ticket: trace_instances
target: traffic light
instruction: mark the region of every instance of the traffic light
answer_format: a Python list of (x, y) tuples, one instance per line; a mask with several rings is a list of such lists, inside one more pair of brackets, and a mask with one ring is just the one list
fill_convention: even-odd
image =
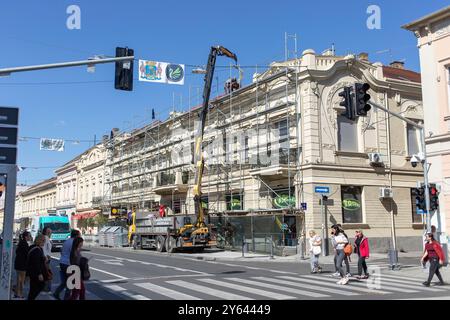
[[(133, 68), (134, 64), (132, 59), (128, 61), (120, 61), (116, 62), (115, 71), (115, 89), (121, 90), (132, 91), (133, 89)], [(116, 57), (123, 57), (134, 56), (134, 51), (133, 49), (117, 47), (116, 50)]]
[(355, 113), (352, 96), (352, 87), (344, 87), (343, 91), (339, 93), (339, 96), (343, 98), (343, 102), (340, 102), (340, 106), (344, 106), (346, 110), (342, 115), (350, 120), (355, 120)]
[(422, 187), (413, 189), (414, 191), (416, 203), (416, 208), (420, 210), (426, 211), (425, 189), (423, 186)]
[(356, 114), (359, 116), (367, 116), (367, 112), (371, 109), (371, 107), (368, 103), (368, 102), (371, 98), (371, 96), (366, 92), (370, 89), (370, 85), (367, 83), (355, 83), (355, 104)]
[(437, 187), (436, 189), (436, 185), (431, 184), (429, 188), (430, 202), (430, 210), (437, 210), (439, 206), (439, 193)]

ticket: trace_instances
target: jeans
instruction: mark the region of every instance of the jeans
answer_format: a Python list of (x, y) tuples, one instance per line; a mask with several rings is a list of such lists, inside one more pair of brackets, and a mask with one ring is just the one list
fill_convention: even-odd
[[(350, 267), (349, 263), (348, 256), (347, 257), (344, 253), (345, 257), (344, 260), (346, 267), (346, 272), (347, 274), (350, 273)], [(337, 252), (334, 257), (335, 271), (335, 272), (339, 272), (338, 268), (336, 267), (337, 263)]]
[(366, 276), (368, 276), (367, 266), (365, 257), (363, 257), (359, 256), (358, 261), (358, 275), (361, 276), (363, 271)]
[(343, 249), (342, 250), (338, 249), (337, 251), (336, 249), (335, 264), (336, 270), (338, 271), (342, 278), (344, 278), (346, 274), (344, 272), (344, 268), (343, 270), (342, 264), (346, 257), (346, 256)]
[(439, 259), (437, 258), (432, 258), (428, 261), (430, 262), (429, 275), (427, 282), (430, 283), (434, 276), (435, 273), (441, 283), (443, 283), (444, 282), (441, 274), (439, 270), (440, 268)]
[(55, 296), (59, 297), (62, 290), (65, 289), (64, 300), (66, 300), (68, 299), (70, 295), (70, 291), (67, 287), (66, 285), (67, 279), (67, 271), (68, 265), (62, 264), (60, 264), (60, 279), (61, 283), (60, 284), (57, 288), (54, 293)]
[(28, 296), (28, 300), (35, 300), (41, 291), (43, 290), (45, 283), (44, 281), (38, 281), (40, 280), (36, 277), (30, 277), (30, 287)]
[(312, 272), (317, 271), (317, 270), (319, 267), (319, 258), (320, 254), (318, 255), (314, 255), (311, 251), (311, 260), (310, 262), (311, 266), (311, 270)]

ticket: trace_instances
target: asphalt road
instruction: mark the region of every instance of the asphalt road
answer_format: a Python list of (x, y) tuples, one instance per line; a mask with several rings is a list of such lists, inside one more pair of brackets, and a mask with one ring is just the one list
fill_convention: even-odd
[[(288, 262), (240, 261), (205, 261), (190, 257), (143, 250), (134, 251), (129, 249), (91, 248), (82, 253), (90, 259), (91, 280), (87, 282), (87, 299), (130, 300), (240, 300), (331, 299), (424, 299), (431, 298), (450, 299), (450, 286), (434, 286), (427, 288), (421, 285), (426, 276), (419, 268), (411, 275), (411, 269), (406, 268), (399, 271), (388, 270), (386, 261), (376, 261), (376, 266), (368, 264), (374, 272), (369, 280), (360, 281), (353, 279), (345, 286), (335, 284), (338, 279), (332, 278), (331, 273), (335, 271), (332, 265), (324, 265), (324, 273), (311, 275), (308, 263)], [(57, 261), (60, 253), (54, 253), (55, 260), (53, 264), (55, 275), (58, 275)], [(404, 264), (413, 263), (417, 265), (414, 259), (410, 261), (400, 261)], [(60, 277), (56, 276), (53, 284), (55, 288)], [(352, 271), (356, 271), (356, 264), (352, 262)], [(40, 297), (50, 299), (49, 295)]]

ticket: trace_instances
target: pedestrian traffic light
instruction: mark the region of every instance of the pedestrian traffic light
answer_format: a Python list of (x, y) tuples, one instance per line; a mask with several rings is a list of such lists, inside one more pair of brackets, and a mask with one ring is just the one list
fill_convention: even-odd
[(340, 106), (346, 107), (345, 108), (346, 112), (341, 115), (351, 120), (355, 120), (355, 114), (352, 96), (352, 87), (344, 87), (343, 91), (338, 94), (338, 95), (344, 99), (341, 103), (340, 101)]
[(423, 185), (422, 187), (413, 189), (413, 191), (415, 195), (416, 205), (416, 209), (426, 211), (426, 210), (425, 191)]
[[(121, 90), (132, 91), (133, 89), (133, 68), (134, 64), (132, 59), (127, 61), (120, 61), (116, 62), (115, 71), (115, 89)], [(123, 57), (134, 56), (134, 51), (133, 49), (117, 47), (116, 50), (116, 57)]]
[(437, 210), (439, 207), (439, 193), (437, 187), (436, 189), (436, 185), (431, 184), (429, 188), (430, 202), (430, 210)]
[(366, 92), (370, 89), (370, 85), (367, 83), (355, 83), (355, 104), (356, 114), (359, 116), (367, 116), (367, 112), (371, 109), (371, 107), (368, 103), (368, 102), (371, 98), (371, 96)]

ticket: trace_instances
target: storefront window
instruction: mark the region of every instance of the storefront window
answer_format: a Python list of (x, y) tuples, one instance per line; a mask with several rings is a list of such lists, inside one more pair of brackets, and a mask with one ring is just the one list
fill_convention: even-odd
[(341, 194), (342, 208), (343, 220), (342, 218), (343, 223), (363, 223), (362, 206), (362, 187), (356, 186), (341, 186)]

